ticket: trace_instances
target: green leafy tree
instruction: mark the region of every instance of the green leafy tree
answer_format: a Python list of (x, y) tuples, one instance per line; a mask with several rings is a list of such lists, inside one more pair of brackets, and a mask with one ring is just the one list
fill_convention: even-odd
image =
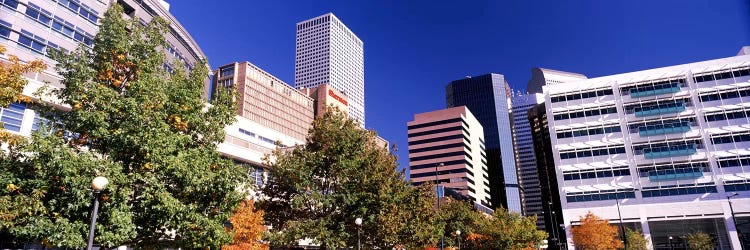
[(337, 248), (357, 245), (357, 227), (354, 222), (356, 218), (362, 218), (362, 244), (367, 248), (390, 249), (397, 246), (425, 246), (434, 242), (434, 231), (430, 217), (434, 215), (433, 201), (426, 187), (413, 188), (403, 178), (403, 174), (397, 171), (397, 159), (384, 148), (377, 146), (374, 139), (374, 133), (360, 129), (358, 124), (336, 109), (329, 108), (324, 115), (315, 119), (305, 144), (289, 150), (276, 150), (267, 160), (271, 176), (261, 191), (266, 198), (259, 201), (259, 207), (266, 212), (266, 221), (272, 228), (268, 238), (272, 246), (296, 245), (298, 240), (309, 239), (325, 248)]
[(113, 3), (101, 21), (100, 30), (91, 49), (82, 47), (69, 54), (58, 52), (53, 53), (64, 88), (50, 91), (52, 95), (71, 108), (68, 112), (47, 108), (44, 115), (55, 128), (47, 132), (33, 135), (31, 142), (11, 146), (8, 151), (3, 151), (0, 161), (0, 181), (6, 188), (0, 190), (0, 230), (20, 240), (40, 242), (57, 247), (82, 248), (85, 244), (92, 207), (89, 184), (94, 176), (106, 176), (111, 182), (102, 196), (95, 243), (105, 247), (128, 245), (147, 248), (172, 247), (198, 248), (207, 247), (217, 248), (231, 241), (232, 235), (223, 227), (230, 214), (243, 197), (236, 189), (246, 181), (245, 170), (219, 155), (215, 148), (224, 139), (223, 128), (232, 122), (235, 113), (234, 90), (220, 90), (212, 105), (207, 105), (201, 97), (204, 81), (208, 74), (205, 62), (201, 62), (188, 74), (179, 63), (173, 62), (174, 72), (166, 72), (164, 51), (167, 23), (159, 18), (144, 26), (135, 19), (124, 20), (122, 7)]
[[(471, 203), (467, 201), (457, 201), (450, 198), (442, 198), (446, 200), (441, 203), (441, 207), (439, 216), (435, 222), (440, 230), (438, 235), (442, 234), (444, 237), (446, 246), (457, 246), (456, 237), (459, 236), (464, 239), (471, 235), (478, 234), (480, 230), (479, 226), (481, 221), (486, 220), (490, 220), (491, 217), (481, 212), (476, 211)], [(472, 248), (472, 244), (468, 243), (464, 240), (462, 240), (462, 244), (468, 249)], [(456, 230), (461, 230), (461, 235), (455, 235)]]
[(711, 236), (703, 232), (696, 232), (686, 235), (685, 238), (689, 249), (693, 250), (709, 250), (714, 249), (713, 242)]
[(648, 245), (649, 245), (648, 241), (645, 237), (640, 231), (632, 230), (628, 228), (626, 228), (626, 232), (627, 246), (624, 250), (644, 250), (648, 249)]

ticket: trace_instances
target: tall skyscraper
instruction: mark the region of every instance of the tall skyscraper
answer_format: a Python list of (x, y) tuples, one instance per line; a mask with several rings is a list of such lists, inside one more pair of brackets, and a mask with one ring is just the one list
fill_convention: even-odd
[(364, 128), (365, 122), (364, 69), (364, 59), (363, 42), (331, 12), (296, 24), (296, 30), (295, 88), (310, 88), (325, 84), (329, 84), (335, 89), (345, 94), (349, 101), (349, 113), (351, 117), (359, 121)]
[(537, 215), (537, 227), (543, 230), (544, 226), (544, 218), (543, 209), (541, 201), (541, 193), (538, 176), (532, 136), (528, 116), (528, 110), (538, 104), (543, 102), (543, 95), (539, 93), (533, 94), (521, 94), (515, 95), (512, 99), (512, 128), (515, 158), (521, 194), (522, 206), (523, 214), (527, 216)]
[(490, 200), (490, 194), (487, 169), (484, 148), (484, 131), (480, 123), (465, 106), (452, 108), (416, 114), (413, 121), (408, 122), (408, 143), (410, 166), (410, 178), (415, 185), (437, 181), (443, 187), (451, 188), (465, 196), (470, 197), (474, 203), (482, 204), (480, 207), (489, 206)]
[[(736, 56), (667, 67), (613, 75), (547, 86), (544, 90), (554, 162), (556, 166), (564, 220), (570, 245), (570, 229), (589, 211), (614, 223), (641, 230), (655, 248), (670, 246), (681, 248), (685, 246), (685, 235), (699, 231), (710, 234), (717, 249), (742, 249), (739, 234), (750, 234), (750, 121), (750, 56), (741, 52)], [(744, 240), (744, 248), (750, 248), (750, 242)]]
[(535, 155), (540, 195), (542, 209), (543, 213), (541, 217), (544, 226), (539, 228), (548, 232), (548, 249), (554, 250), (563, 249), (566, 242), (565, 230), (559, 226), (563, 221), (557, 177), (557, 172), (554, 163), (545, 103), (541, 103), (534, 106), (528, 110), (527, 116), (529, 121)]
[(503, 75), (492, 73), (453, 81), (446, 86), (446, 100), (448, 108), (465, 106), (474, 114), (484, 129), (491, 197), (492, 198), (491, 207), (497, 207), (502, 206), (511, 211), (521, 213), (521, 203), (513, 147), (510, 116), (510, 97), (511, 91)]

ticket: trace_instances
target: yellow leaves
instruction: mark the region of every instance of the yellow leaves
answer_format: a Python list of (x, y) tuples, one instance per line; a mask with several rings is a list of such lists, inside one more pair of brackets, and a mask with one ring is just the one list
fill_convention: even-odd
[(74, 101), (72, 106), (73, 110), (80, 110), (82, 108), (82, 104), (80, 102), (76, 101)]
[(8, 143), (9, 144), (13, 146), (13, 145), (17, 145), (20, 143), (26, 142), (28, 140), (27, 139), (19, 135), (13, 134), (7, 131), (3, 130), (4, 131), (0, 131), (0, 142)]
[(177, 129), (178, 130), (183, 132), (187, 131), (188, 127), (188, 123), (187, 121), (183, 121), (181, 117), (178, 115), (170, 115), (168, 118), (171, 125)]
[(148, 162), (142, 165), (142, 167), (143, 170), (149, 171), (153, 169), (153, 167), (152, 163)]
[(254, 201), (248, 200), (249, 201), (244, 201), (239, 204), (235, 213), (230, 216), (229, 220), (232, 225), (232, 230), (234, 233), (232, 244), (223, 246), (221, 250), (232, 250), (236, 249), (255, 250), (269, 249), (268, 245), (260, 242), (262, 235), (268, 229), (263, 223), (264, 212), (261, 210), (255, 210)]
[(20, 189), (20, 188), (16, 186), (12, 183), (10, 183), (6, 185), (6, 189), (10, 192), (13, 192), (19, 189)]
[[(24, 63), (17, 57), (13, 55), (9, 55), (8, 58), (9, 58), (8, 62), (0, 63), (0, 106), (5, 107), (15, 102), (32, 100), (30, 98), (21, 96), (23, 89), (28, 82), (23, 75), (31, 72), (37, 73), (46, 69), (46, 63), (41, 60), (35, 60), (28, 63)], [(0, 45), (0, 53), (6, 53), (6, 48)]]

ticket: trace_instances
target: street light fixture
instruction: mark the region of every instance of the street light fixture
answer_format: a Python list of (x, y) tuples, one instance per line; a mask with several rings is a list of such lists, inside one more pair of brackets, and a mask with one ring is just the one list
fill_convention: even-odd
[[(435, 170), (435, 179), (437, 198), (437, 209), (439, 213), (440, 207), (440, 200), (441, 198), (440, 187), (438, 179), (438, 168), (444, 167), (444, 163), (440, 163), (436, 165)], [(440, 250), (444, 250), (444, 234), (441, 234), (440, 241)]]
[(673, 237), (671, 236), (668, 237), (668, 242), (670, 250), (674, 248), (673, 247), (672, 243)]
[(739, 228), (737, 223), (736, 221), (735, 214), (733, 210), (733, 205), (731, 199), (733, 197), (739, 195), (739, 194), (735, 192), (730, 195), (726, 197), (729, 205), (730, 211), (732, 217), (732, 221), (735, 227), (735, 230), (738, 236), (738, 238), (740, 242), (740, 246), (744, 246), (743, 243), (743, 239), (742, 234), (740, 234)]
[[(625, 235), (625, 231), (621, 213), (620, 209), (619, 200), (619, 193), (615, 193), (615, 197), (618, 214), (620, 231), (621, 231), (621, 239), (624, 244), (625, 249), (627, 249), (628, 244), (627, 239)], [(633, 189), (633, 193), (634, 192), (638, 191), (638, 189)]]
[(362, 222), (363, 222), (361, 218), (357, 218), (355, 219), (355, 223), (357, 226), (357, 238), (358, 240), (357, 245), (357, 249), (359, 250), (361, 249), (360, 234)]
[(457, 239), (458, 245), (458, 250), (462, 249), (461, 248), (461, 239), (460, 234), (461, 236), (461, 232), (460, 230), (456, 230)]
[(92, 191), (94, 196), (92, 216), (91, 219), (89, 235), (87, 245), (87, 250), (91, 250), (93, 245), (93, 241), (95, 232), (95, 227), (98, 211), (99, 204), (99, 200), (101, 195), (101, 191), (105, 189), (109, 182), (106, 177), (99, 176), (99, 177), (94, 178), (91, 184)]

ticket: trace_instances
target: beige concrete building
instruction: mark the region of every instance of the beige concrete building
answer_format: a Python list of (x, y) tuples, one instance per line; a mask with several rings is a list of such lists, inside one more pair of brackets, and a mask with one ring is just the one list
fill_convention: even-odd
[(490, 196), (486, 155), (484, 149), (484, 136), (483, 127), (465, 105), (452, 108), (416, 114), (413, 121), (408, 122), (408, 144), (410, 168), (410, 178), (416, 186), (426, 182), (437, 182), (442, 186), (453, 189), (465, 196), (469, 197), (476, 203), (489, 207), (490, 201)]
[(304, 141), (311, 126), (314, 116), (314, 104), (313, 99), (270, 74), (248, 62), (237, 62), (219, 67), (214, 73), (214, 86), (237, 86), (239, 93), (238, 115), (243, 117), (260, 125), (274, 130), (298, 140)]
[(337, 108), (344, 113), (348, 114), (349, 105), (347, 96), (339, 91), (333, 88), (328, 84), (323, 84), (315, 87), (309, 88), (304, 88), (300, 89), (300, 91), (311, 97), (314, 101), (315, 110), (314, 114), (316, 117), (323, 114), (328, 106), (332, 106)]

